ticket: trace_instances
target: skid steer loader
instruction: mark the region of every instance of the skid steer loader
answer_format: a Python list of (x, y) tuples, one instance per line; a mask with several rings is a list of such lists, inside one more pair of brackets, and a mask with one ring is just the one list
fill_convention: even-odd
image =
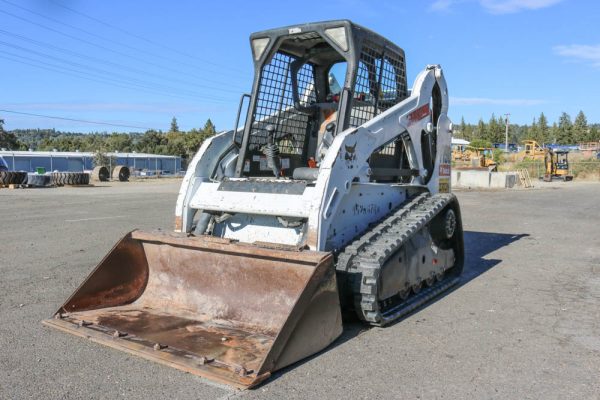
[(416, 78), (412, 91), (407, 88), (404, 51), (388, 40), (350, 21), (340, 20), (279, 28), (252, 34), (250, 40), (255, 70), (252, 94), (242, 96), (237, 118), (248, 103), (246, 122), (206, 140), (190, 163), (175, 206), (175, 233), (151, 233), (134, 231), (123, 238), (46, 324), (59, 329), (208, 378), (245, 388), (254, 386), (278, 370), (327, 347), (342, 333), (342, 310), (353, 310), (360, 319), (372, 325), (387, 325), (415, 309), (457, 282), (463, 266), (463, 237), (459, 204), (450, 191), (451, 133), (446, 82), (439, 65), (428, 65)]

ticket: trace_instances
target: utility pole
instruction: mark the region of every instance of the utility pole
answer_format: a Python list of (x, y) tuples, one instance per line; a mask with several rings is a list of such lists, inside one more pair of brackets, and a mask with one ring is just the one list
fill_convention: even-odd
[(508, 135), (509, 123), (509, 119), (510, 113), (506, 113), (505, 115), (506, 119), (505, 136), (505, 152), (508, 152)]

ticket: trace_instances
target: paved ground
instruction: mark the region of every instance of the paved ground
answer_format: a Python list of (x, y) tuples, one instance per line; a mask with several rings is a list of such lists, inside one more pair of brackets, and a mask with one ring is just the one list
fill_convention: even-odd
[(134, 228), (170, 228), (178, 182), (113, 183), (110, 187), (25, 190), (0, 190), (0, 399), (42, 398), (46, 399), (71, 398), (199, 399), (222, 398), (386, 398), (446, 399), (465, 398), (506, 399), (600, 399), (600, 228), (598, 223), (600, 184), (569, 183), (527, 191), (459, 192), (466, 232), (467, 263), (462, 286), (391, 327), (368, 329), (356, 322), (346, 323), (344, 336), (324, 353), (285, 370), (256, 390), (241, 392), (65, 334), (42, 327), (39, 321), (51, 315), (121, 235)]

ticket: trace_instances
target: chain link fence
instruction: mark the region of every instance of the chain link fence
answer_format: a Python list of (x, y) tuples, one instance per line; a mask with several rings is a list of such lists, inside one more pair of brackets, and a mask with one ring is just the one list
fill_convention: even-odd
[[(571, 175), (577, 180), (600, 181), (600, 160), (596, 161), (592, 160), (590, 161), (581, 161), (569, 162), (569, 175)], [(526, 161), (515, 164), (511, 169), (515, 170), (522, 169), (527, 169), (531, 178), (533, 179), (537, 179), (544, 176), (545, 172), (545, 166), (543, 161)]]

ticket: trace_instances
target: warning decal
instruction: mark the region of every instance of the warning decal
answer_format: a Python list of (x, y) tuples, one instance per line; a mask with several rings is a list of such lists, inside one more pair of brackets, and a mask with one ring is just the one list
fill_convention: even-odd
[(451, 168), (450, 164), (440, 164), (439, 169), (439, 175), (442, 176), (450, 176), (451, 172)]
[(442, 193), (449, 193), (450, 191), (450, 183), (449, 178), (440, 178), (439, 181), (439, 192)]
[(426, 117), (430, 114), (429, 104), (425, 104), (409, 114), (408, 117), (409, 122), (409, 126), (422, 119)]

